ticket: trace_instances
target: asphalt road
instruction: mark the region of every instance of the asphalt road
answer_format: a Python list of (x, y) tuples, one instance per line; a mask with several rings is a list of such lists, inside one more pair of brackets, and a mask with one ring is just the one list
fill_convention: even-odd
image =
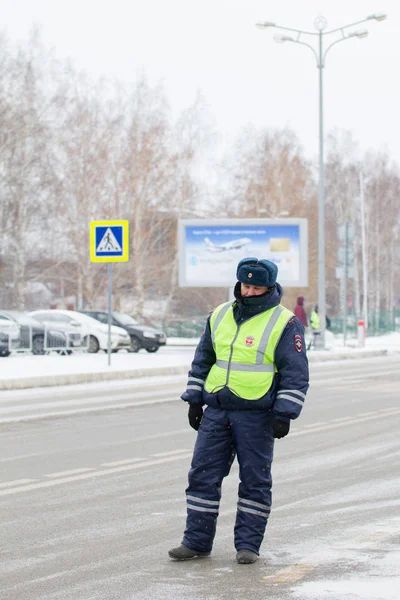
[[(1, 393), (0, 418), (7, 419), (6, 408), (17, 407), (20, 421), (0, 423), (0, 509), (2, 517), (0, 549), (0, 597), (5, 600), (245, 600), (330, 598), (363, 598), (368, 596), (323, 595), (317, 591), (349, 586), (353, 582), (391, 586), (399, 576), (400, 504), (400, 478), (398, 466), (400, 452), (399, 357), (395, 356), (311, 365), (311, 387), (302, 416), (293, 426), (289, 436), (275, 444), (273, 509), (259, 562), (254, 565), (236, 565), (233, 535), (238, 477), (236, 464), (225, 482), (214, 552), (210, 558), (184, 563), (170, 561), (167, 550), (180, 543), (185, 517), (185, 485), (196, 433), (187, 425), (186, 406), (177, 399), (185, 384), (185, 377), (117, 382), (41, 390)], [(376, 593), (373, 600), (391, 600), (392, 596)], [(46, 402), (45, 412), (31, 407)], [(96, 411), (92, 399), (97, 397), (100, 405)]]

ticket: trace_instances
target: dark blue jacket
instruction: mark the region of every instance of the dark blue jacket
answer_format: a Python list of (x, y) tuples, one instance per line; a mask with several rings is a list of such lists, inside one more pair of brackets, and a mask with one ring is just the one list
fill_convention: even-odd
[[(263, 409), (272, 410), (276, 418), (283, 420), (294, 419), (298, 417), (301, 411), (309, 385), (309, 373), (304, 338), (304, 328), (298, 318), (293, 316), (288, 322), (275, 349), (275, 363), (277, 370), (270, 388), (264, 396), (257, 400), (248, 400), (238, 397), (227, 387), (216, 393), (211, 394), (204, 390), (204, 384), (210, 370), (216, 359), (211, 337), (210, 320), (209, 316), (203, 333), (195, 352), (194, 358), (188, 376), (188, 383), (186, 391), (182, 394), (181, 398), (191, 404), (204, 404), (229, 410), (254, 409), (258, 410)], [(272, 290), (260, 296), (242, 297), (240, 293), (240, 283), (237, 283), (234, 291), (236, 299), (233, 303), (234, 318), (238, 325), (258, 314), (276, 306), (280, 303), (283, 292), (280, 285), (276, 284)]]

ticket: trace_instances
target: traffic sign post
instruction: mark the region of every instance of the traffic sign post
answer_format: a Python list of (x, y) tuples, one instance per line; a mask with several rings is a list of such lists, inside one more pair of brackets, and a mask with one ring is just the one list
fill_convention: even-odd
[(107, 267), (108, 277), (107, 295), (108, 307), (108, 346), (107, 350), (109, 367), (111, 363), (111, 314), (112, 292), (112, 263), (117, 262), (127, 262), (129, 259), (129, 224), (128, 220), (113, 220), (111, 221), (92, 221), (90, 224), (90, 258), (91, 262), (101, 263), (108, 263)]

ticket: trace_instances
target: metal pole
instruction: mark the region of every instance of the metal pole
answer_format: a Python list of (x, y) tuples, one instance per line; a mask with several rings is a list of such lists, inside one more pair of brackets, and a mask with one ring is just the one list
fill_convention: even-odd
[(324, 193), (324, 146), (323, 135), (324, 135), (323, 126), (323, 33), (321, 29), (319, 32), (319, 58), (318, 62), (319, 76), (319, 183), (318, 206), (318, 309), (320, 320), (320, 327), (321, 333), (316, 339), (318, 348), (325, 348), (326, 311), (325, 298), (325, 216)]
[(363, 298), (362, 313), (365, 326), (365, 331), (367, 331), (368, 325), (368, 315), (367, 288), (368, 284), (367, 265), (366, 251), (365, 228), (365, 211), (364, 188), (364, 182), (362, 170), (359, 175), (360, 186), (361, 230), (362, 263), (363, 279)]
[(346, 345), (347, 329), (347, 290), (348, 268), (348, 242), (349, 244), (348, 235), (348, 223), (346, 220), (345, 225), (345, 251), (344, 274), (344, 290), (343, 319), (343, 340), (344, 346)]
[(112, 290), (112, 263), (108, 263), (108, 286), (107, 290), (108, 306), (108, 343), (107, 347), (108, 361), (108, 367), (111, 363), (111, 312)]

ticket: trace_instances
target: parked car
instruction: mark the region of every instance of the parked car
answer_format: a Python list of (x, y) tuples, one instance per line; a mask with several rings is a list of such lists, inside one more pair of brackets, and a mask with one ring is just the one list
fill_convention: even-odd
[[(88, 352), (92, 353), (96, 353), (100, 350), (108, 351), (108, 326), (104, 325), (95, 319), (83, 313), (76, 311), (57, 309), (45, 309), (30, 312), (31, 316), (41, 320), (50, 320), (55, 323), (60, 322), (72, 324), (74, 322), (78, 323), (82, 326), (83, 340), (84, 344), (88, 346)], [(130, 345), (130, 338), (126, 331), (121, 327), (111, 326), (111, 347), (112, 351), (117, 351), (121, 349), (129, 349)]]
[(8, 357), (11, 353), (12, 350), (19, 346), (20, 342), (20, 328), (15, 322), (8, 319), (0, 315), (0, 357)]
[(39, 322), (27, 313), (20, 311), (8, 310), (0, 312), (0, 318), (5, 321), (10, 321), (19, 327), (20, 331), (20, 337), (19, 344), (15, 347), (16, 351), (31, 351), (36, 355), (41, 355), (45, 354), (47, 346), (55, 348), (65, 348), (67, 343), (65, 334), (55, 329), (46, 329), (43, 324)]
[[(151, 353), (156, 352), (162, 346), (166, 344), (166, 336), (164, 332), (158, 329), (148, 326), (138, 324), (140, 323), (131, 316), (115, 311), (111, 311), (112, 325), (118, 326), (123, 328), (130, 334), (130, 352), (137, 352), (142, 348)], [(83, 313), (92, 317), (103, 323), (108, 323), (108, 311), (101, 311), (92, 310), (90, 311), (82, 311)]]

